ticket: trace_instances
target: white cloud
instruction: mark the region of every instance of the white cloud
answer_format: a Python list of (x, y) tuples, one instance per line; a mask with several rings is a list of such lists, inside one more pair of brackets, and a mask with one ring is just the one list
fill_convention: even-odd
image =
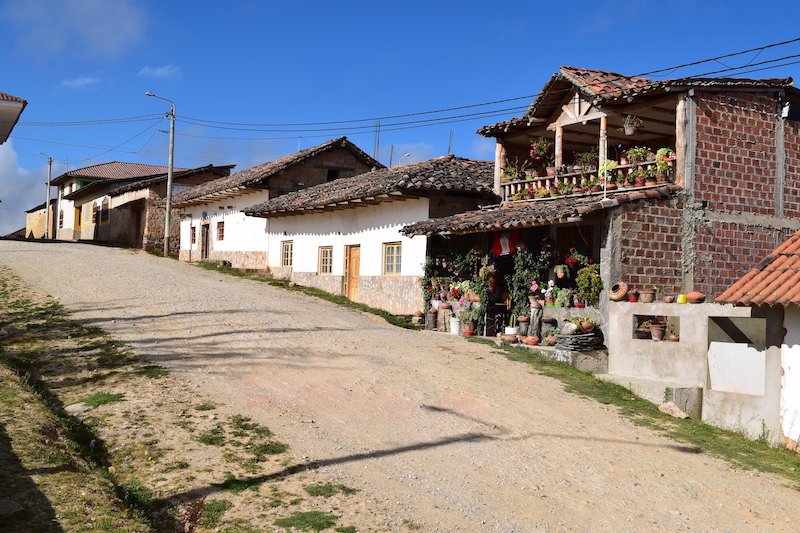
[(171, 64), (167, 64), (159, 67), (152, 67), (146, 66), (140, 69), (137, 75), (155, 78), (171, 79), (176, 80), (181, 78), (183, 74), (181, 68)]
[[(25, 211), (37, 205), (45, 202), (46, 194), (47, 164), (43, 163), (39, 167), (30, 170), (19, 166), (17, 155), (13, 147), (13, 141), (10, 140), (0, 146), (0, 235), (5, 235), (25, 226)], [(60, 175), (64, 170), (63, 165), (53, 164), (53, 177)]]
[(102, 82), (102, 79), (95, 77), (79, 77), (74, 79), (62, 80), (61, 85), (68, 88), (73, 89), (82, 89)]
[(141, 40), (145, 29), (145, 15), (140, 5), (132, 0), (27, 0), (23, 2), (8, 0), (3, 3), (0, 16), (16, 27), (17, 45), (27, 52), (43, 57), (57, 56), (67, 52), (73, 56), (114, 58), (127, 52)]
[(466, 157), (488, 160), (494, 160), (496, 144), (495, 139), (490, 138), (478, 137), (471, 140), (471, 153)]

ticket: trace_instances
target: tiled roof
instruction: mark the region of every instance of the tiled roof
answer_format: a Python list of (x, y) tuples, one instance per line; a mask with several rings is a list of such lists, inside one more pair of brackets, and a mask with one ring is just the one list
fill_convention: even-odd
[(382, 195), (423, 193), (433, 191), (456, 191), (474, 194), (491, 194), (493, 190), (493, 178), (494, 166), (493, 162), (471, 160), (449, 155), (435, 159), (393, 168), (385, 168), (352, 177), (340, 179), (277, 197), (267, 202), (245, 209), (246, 214), (257, 216), (270, 216), (295, 213), (300, 211), (319, 210), (336, 207), (343, 203), (374, 198)]
[(487, 136), (506, 131), (515, 127), (527, 127), (533, 119), (549, 116), (567, 98), (573, 89), (577, 89), (589, 98), (602, 100), (606, 104), (625, 104), (629, 98), (647, 94), (662, 94), (667, 91), (695, 88), (777, 89), (791, 87), (793, 83), (792, 78), (773, 78), (757, 79), (735, 78), (699, 78), (689, 77), (656, 81), (645, 78), (624, 75), (610, 71), (563, 66), (550, 79), (539, 93), (523, 116), (479, 128), (478, 133)]
[[(109, 195), (114, 196), (152, 186), (167, 180), (168, 176), (164, 174), (154, 177), (135, 181), (131, 183), (126, 183), (117, 188), (110, 191)], [(236, 166), (232, 164), (230, 165), (210, 165), (184, 170), (180, 172), (174, 172), (173, 177), (174, 180), (206, 172), (212, 172), (220, 176), (227, 176), (228, 172)]]
[(174, 206), (186, 205), (192, 201), (197, 201), (215, 193), (226, 191), (233, 191), (257, 185), (272, 176), (287, 168), (326, 151), (339, 147), (347, 148), (359, 159), (371, 167), (383, 167), (383, 165), (365, 153), (345, 137), (341, 137), (316, 146), (305, 149), (285, 156), (235, 173), (223, 178), (205, 183), (177, 195), (173, 200)]
[[(113, 161), (115, 162), (102, 163), (69, 171), (50, 181), (54, 186), (60, 183), (76, 177), (87, 178), (97, 180), (113, 180), (144, 177), (149, 177), (167, 173), (169, 167), (163, 166), (138, 163), (121, 162)], [(174, 171), (178, 172), (188, 170), (185, 168), (175, 168)]]
[(16, 102), (20, 103), (27, 104), (26, 100), (9, 94), (0, 92), (0, 101), (5, 101)]
[(674, 195), (681, 188), (673, 184), (667, 184), (645, 188), (611, 191), (607, 193), (607, 197), (604, 201), (601, 193), (586, 194), (522, 201), (506, 202), (500, 205), (466, 212), (442, 218), (425, 220), (406, 226), (401, 232), (407, 235), (458, 234), (487, 232), (547, 225), (570, 221), (595, 212), (616, 207), (622, 204), (644, 200), (664, 198)]
[(758, 265), (733, 284), (715, 299), (716, 302), (743, 305), (781, 305), (785, 306), (792, 304), (800, 306), (800, 230), (774, 250)]

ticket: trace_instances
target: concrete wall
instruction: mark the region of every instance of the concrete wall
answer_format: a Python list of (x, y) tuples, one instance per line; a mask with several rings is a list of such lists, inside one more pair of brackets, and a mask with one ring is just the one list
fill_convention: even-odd
[[(286, 275), (297, 282), (329, 290), (332, 284), (338, 284), (337, 278), (344, 276), (345, 245), (360, 245), (360, 273), (358, 301), (396, 313), (409, 314), (422, 309), (422, 296), (418, 284), (423, 272), (427, 243), (426, 237), (406, 238), (398, 232), (405, 225), (428, 218), (429, 203), (427, 198), (385, 202), (380, 204), (329, 212), (274, 218), (269, 221), (269, 268), (276, 275)], [(401, 276), (384, 276), (382, 272), (383, 264), (383, 242), (401, 242)], [(318, 275), (318, 249), (323, 246), (331, 246), (333, 250), (332, 275)], [(293, 241), (293, 263), (291, 275), (280, 267), (281, 241)]]
[(794, 306), (790, 306), (786, 309), (784, 317), (784, 326), (787, 332), (781, 347), (781, 363), (783, 371), (780, 411), (782, 440), (787, 446), (797, 449), (800, 442), (800, 309)]

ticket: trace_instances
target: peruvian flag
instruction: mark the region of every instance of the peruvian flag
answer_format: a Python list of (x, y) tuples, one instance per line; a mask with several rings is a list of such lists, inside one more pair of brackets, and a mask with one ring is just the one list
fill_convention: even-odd
[(516, 243), (519, 237), (519, 232), (515, 231), (510, 232), (505, 232), (495, 235), (492, 250), (493, 255), (497, 256), (508, 255), (513, 253), (515, 249)]

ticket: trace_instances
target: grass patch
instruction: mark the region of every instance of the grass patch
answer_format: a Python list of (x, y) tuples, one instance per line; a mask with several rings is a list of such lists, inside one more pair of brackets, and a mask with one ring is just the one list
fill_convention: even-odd
[[(751, 440), (733, 431), (719, 428), (691, 418), (680, 420), (660, 412), (655, 404), (643, 399), (620, 385), (600, 380), (565, 363), (552, 360), (532, 350), (508, 346), (499, 346), (499, 353), (511, 360), (526, 363), (543, 375), (555, 378), (562, 382), (566, 391), (616, 407), (618, 412), (635, 423), (658, 431), (676, 440), (693, 446), (698, 450), (728, 461), (737, 468), (753, 469), (782, 476), (793, 482), (795, 489), (800, 490), (800, 455), (784, 448), (773, 448), (766, 443)], [(481, 339), (470, 339), (471, 341), (495, 346), (494, 341)]]
[(204, 502), (202, 517), (200, 522), (202, 526), (209, 528), (213, 528), (218, 525), (223, 514), (234, 505), (228, 500), (220, 499), (218, 500), (208, 500)]
[(263, 443), (253, 445), (251, 449), (255, 459), (258, 462), (262, 461), (268, 455), (275, 455), (283, 453), (288, 449), (288, 445), (284, 443), (276, 441), (270, 441)]
[(223, 427), (218, 423), (216, 426), (207, 431), (200, 433), (197, 437), (198, 441), (204, 444), (216, 446), (223, 446), (225, 442), (225, 436)]
[(332, 294), (317, 288), (298, 285), (287, 280), (279, 279), (264, 275), (224, 266), (213, 262), (201, 261), (192, 264), (205, 269), (223, 273), (238, 277), (264, 282), (272, 286), (281, 288), (286, 290), (298, 292), (355, 310), (379, 316), (393, 325), (407, 329), (421, 329), (405, 317), (391, 314), (387, 311), (352, 301), (345, 296)]
[(354, 526), (346, 526), (342, 527), (338, 527), (334, 530), (338, 533), (356, 533), (357, 531), (356, 527)]
[(158, 379), (162, 377), (167, 376), (169, 372), (165, 369), (158, 366), (153, 365), (149, 365), (135, 371), (136, 374), (145, 377), (152, 379)]
[(275, 520), (274, 525), (288, 529), (295, 529), (301, 531), (321, 531), (335, 526), (339, 517), (330, 513), (318, 511), (308, 511), (304, 512), (296, 512), (287, 517)]
[(83, 398), (80, 402), (92, 407), (96, 407), (107, 404), (124, 401), (124, 394), (120, 393), (115, 393), (99, 392)]
[(221, 483), (211, 485), (214, 487), (229, 491), (235, 494), (239, 494), (247, 489), (256, 490), (262, 481), (257, 479), (253, 480), (243, 479), (238, 479), (235, 475), (230, 472), (226, 472), (224, 481)]
[(132, 477), (119, 485), (118, 490), (120, 491), (122, 498), (130, 507), (136, 513), (145, 516), (149, 513), (152, 503), (152, 492), (146, 487), (136, 478)]
[(327, 483), (320, 483), (304, 486), (304, 490), (311, 496), (319, 496), (327, 498), (331, 497), (337, 493), (341, 493), (345, 495), (351, 495), (357, 493), (358, 489), (351, 488), (344, 485)]
[(204, 403), (197, 405), (193, 408), (198, 411), (208, 411), (216, 409), (216, 405), (212, 403)]

